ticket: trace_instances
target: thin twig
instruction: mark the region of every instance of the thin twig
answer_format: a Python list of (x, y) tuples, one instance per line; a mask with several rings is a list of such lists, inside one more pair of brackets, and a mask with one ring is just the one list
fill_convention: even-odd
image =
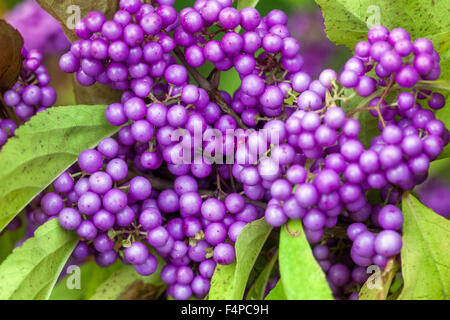
[(376, 106), (377, 113), (380, 120), (384, 129), (386, 126), (386, 124), (381, 112), (380, 106), (387, 96), (395, 81), (395, 79), (393, 75), (388, 85), (384, 91), (381, 97)]
[(249, 129), (243, 122), (240, 116), (229, 106), (221, 95), (217, 88), (216, 88), (205, 78), (194, 68), (191, 67), (187, 62), (184, 55), (179, 48), (175, 48), (174, 51), (175, 54), (186, 68), (201, 88), (207, 91), (210, 98), (215, 101), (222, 111), (229, 115), (233, 117), (239, 126), (244, 129)]

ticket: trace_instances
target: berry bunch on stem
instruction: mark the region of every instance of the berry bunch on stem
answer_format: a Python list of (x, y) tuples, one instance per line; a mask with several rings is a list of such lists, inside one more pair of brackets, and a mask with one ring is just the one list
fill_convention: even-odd
[(38, 112), (45, 110), (50, 107), (55, 103), (57, 97), (56, 92), (53, 88), (49, 86), (51, 80), (46, 68), (42, 63), (43, 57), (42, 52), (36, 49), (28, 51), (24, 48), (22, 49), (23, 65), (19, 77), (16, 84), (11, 89), (6, 91), (3, 96), (3, 102), (6, 106), (7, 119), (0, 119), (0, 150), (10, 137), (14, 136), (17, 126), (27, 121)]
[[(36, 220), (43, 221), (57, 217), (63, 229), (76, 230), (81, 240), (72, 255), (81, 261), (92, 253), (100, 266), (109, 266), (119, 258), (124, 264), (132, 264), (139, 274), (146, 276), (157, 272), (158, 256), (165, 260), (160, 276), (168, 286), (167, 293), (177, 299), (202, 298), (207, 295), (216, 265), (230, 265), (236, 260), (235, 244), (246, 225), (261, 218), (274, 228), (283, 227), (289, 219), (302, 221), (304, 231), (336, 297), (357, 298), (357, 291), (366, 279), (363, 268), (373, 264), (383, 268), (401, 253), (403, 215), (398, 206), (403, 194), (426, 180), (431, 161), (436, 159), (450, 140), (449, 131), (430, 109), (437, 110), (446, 105), (442, 94), (433, 92), (425, 80), (435, 80), (440, 76), (439, 56), (428, 39), (412, 39), (406, 30), (375, 26), (368, 31), (367, 40), (356, 44), (354, 56), (346, 62), (342, 71), (323, 70), (315, 80), (303, 70), (304, 60), (300, 52), (300, 45), (287, 28), (287, 17), (281, 10), (274, 10), (264, 17), (254, 8), (234, 9), (231, 0), (197, 0), (193, 7), (176, 12), (171, 1), (160, 1), (120, 0), (120, 9), (108, 22), (101, 12), (91, 12), (76, 24), (75, 33), (79, 38), (61, 58), (59, 67), (65, 72), (74, 74), (81, 85), (90, 86), (97, 82), (124, 91), (121, 100), (108, 106), (104, 115), (110, 124), (121, 127), (117, 135), (102, 140), (96, 148), (83, 151), (74, 166), (60, 176), (49, 189), (37, 198)], [(364, 144), (360, 139), (360, 114), (369, 112), (378, 122), (379, 134)], [(234, 69), (241, 79), (235, 93), (218, 90), (222, 73)], [(212, 69), (206, 76), (199, 71), (204, 64)], [(355, 109), (348, 106), (359, 97), (360, 103)]]

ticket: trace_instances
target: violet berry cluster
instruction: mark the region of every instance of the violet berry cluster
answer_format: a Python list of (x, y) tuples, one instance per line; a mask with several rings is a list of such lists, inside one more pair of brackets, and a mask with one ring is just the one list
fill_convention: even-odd
[[(24, 48), (22, 49), (23, 63), (22, 68), (18, 79), (16, 83), (11, 89), (6, 91), (3, 96), (3, 100), (6, 106), (12, 109), (10, 114), (14, 114), (20, 121), (25, 122), (38, 112), (42, 111), (54, 105), (57, 97), (56, 92), (49, 84), (51, 80), (46, 68), (43, 64), (43, 56), (42, 52), (36, 49), (28, 51)], [(13, 119), (0, 120), (0, 149), (6, 143), (8, 139), (14, 135), (17, 125)]]
[(14, 136), (15, 130), (17, 129), (17, 125), (16, 124), (13, 120), (9, 119), (0, 119), (0, 151), (2, 148), (6, 143), (10, 137)]
[[(234, 245), (246, 224), (263, 217), (272, 227), (281, 227), (290, 219), (301, 219), (305, 233), (336, 297), (357, 298), (357, 289), (365, 280), (364, 267), (374, 264), (382, 268), (400, 253), (403, 217), (398, 205), (404, 192), (412, 189), (426, 179), (430, 162), (436, 159), (450, 139), (449, 131), (430, 109), (441, 109), (446, 102), (443, 96), (422, 87), (422, 80), (436, 80), (440, 75), (439, 56), (428, 39), (412, 40), (404, 29), (389, 30), (380, 26), (369, 29), (367, 41), (357, 43), (355, 54), (339, 73), (327, 68), (315, 80), (302, 69), (304, 63), (299, 44), (289, 33), (286, 14), (276, 9), (263, 18), (255, 8), (234, 9), (230, 0), (198, 0), (192, 8), (185, 8), (178, 14), (170, 1), (159, 1), (153, 5), (142, 4), (140, 0), (121, 0), (119, 10), (109, 22), (100, 12), (91, 12), (77, 24), (75, 31), (79, 38), (59, 61), (63, 72), (75, 73), (79, 84), (90, 86), (97, 82), (123, 91), (121, 100), (108, 106), (104, 115), (111, 125), (122, 126), (117, 136), (103, 140), (95, 150), (86, 150), (79, 157), (76, 182), (67, 172), (54, 183), (68, 181), (70, 188), (46, 194), (40, 202), (46, 215), (58, 215), (63, 228), (76, 230), (82, 239), (73, 255), (83, 259), (93, 250), (99, 265), (108, 266), (119, 258), (142, 275), (152, 274), (158, 268), (155, 253), (165, 260), (160, 277), (169, 286), (167, 292), (176, 299), (206, 296), (216, 264), (232, 264), (236, 257)], [(358, 118), (362, 112), (370, 112), (378, 121), (379, 134), (365, 145), (360, 139), (361, 124)], [(242, 80), (236, 92), (218, 91), (219, 73), (235, 69)], [(349, 111), (348, 103), (356, 97), (367, 98), (368, 104)], [(326, 233), (342, 230), (345, 236), (344, 242), (328, 241)], [(215, 67), (206, 79), (196, 70), (206, 63)], [(234, 162), (225, 164), (215, 160), (234, 154)], [(44, 209), (52, 202), (58, 203), (55, 209)], [(189, 72), (198, 84), (190, 83)], [(372, 201), (374, 192), (379, 200)]]
[[(215, 68), (220, 71), (225, 71), (235, 68), (242, 80), (240, 88), (233, 95), (233, 99), (229, 103), (235, 112), (240, 115), (247, 126), (252, 127), (256, 125), (255, 117), (259, 114), (274, 117), (281, 115), (284, 98), (289, 85), (283, 82), (283, 77), (288, 73), (294, 73), (300, 70), (304, 62), (299, 52), (300, 46), (297, 40), (291, 37), (287, 24), (288, 20), (286, 14), (279, 10), (273, 10), (265, 17), (261, 17), (260, 13), (254, 8), (246, 8), (240, 11), (230, 6), (230, 1), (224, 9), (219, 2), (211, 1), (197, 1), (193, 8), (185, 8), (180, 13), (180, 24), (174, 31), (174, 38), (177, 45), (185, 48), (185, 58), (190, 67), (199, 67), (208, 61), (214, 64)], [(201, 32), (203, 28), (215, 25), (219, 30), (212, 32)], [(236, 28), (241, 28), (244, 32), (238, 33)], [(221, 36), (220, 41), (217, 36)]]
[[(368, 32), (368, 42), (359, 42), (355, 48), (356, 55), (349, 60), (338, 77), (326, 69), (318, 79), (331, 95), (327, 100), (324, 90), (304, 90), (297, 98), (299, 109), (286, 120), (287, 142), (308, 159), (306, 167), (292, 165), (285, 170), (285, 176), (280, 178), (280, 169), (274, 166), (272, 172), (277, 174), (270, 188), (272, 197), (265, 212), (266, 221), (274, 226), (280, 226), (289, 219), (302, 219), (306, 234), (310, 242), (317, 243), (323, 239), (325, 228), (332, 228), (340, 222), (349, 223), (347, 234), (352, 243), (350, 253), (351, 260), (358, 266), (365, 267), (374, 264), (384, 268), (390, 258), (399, 254), (402, 246), (401, 231), (403, 216), (398, 206), (402, 193), (413, 188), (426, 180), (430, 162), (436, 159), (450, 140), (449, 132), (442, 121), (436, 119), (431, 109), (437, 110), (445, 106), (445, 100), (441, 93), (421, 89), (419, 80), (436, 80), (440, 75), (439, 56), (428, 39), (421, 38), (411, 42), (409, 34), (403, 29), (388, 30), (378, 26)], [(367, 149), (358, 139), (361, 130), (357, 114), (367, 111), (379, 120), (378, 128), (382, 133), (372, 139)], [(343, 265), (333, 271), (328, 260), (320, 264), (328, 274), (328, 279), (335, 295), (351, 278), (348, 266)], [(353, 88), (360, 97), (373, 97), (366, 107), (345, 114), (343, 107), (348, 98), (338, 99), (341, 84), (345, 88)], [(308, 76), (299, 73), (292, 77), (292, 87), (306, 82), (305, 89), (309, 83)], [(371, 203), (367, 198), (376, 190), (380, 190), (382, 205)], [(365, 74), (375, 67), (376, 79)], [(397, 93), (389, 99), (391, 92)]]
[(161, 278), (169, 286), (168, 293), (177, 299), (187, 299), (193, 295), (201, 299), (209, 292), (210, 280), (217, 264), (229, 265), (236, 259), (233, 244), (246, 224), (262, 217), (263, 211), (245, 200), (239, 193), (230, 193), (221, 200), (214, 198), (215, 193), (201, 190), (196, 178), (187, 173), (175, 177), (172, 188), (163, 189), (156, 184), (161, 190), (155, 189), (149, 180), (142, 176), (135, 175), (129, 165), (133, 166), (134, 151), (112, 138), (106, 138), (94, 149), (85, 150), (80, 154), (77, 165), (73, 167), (55, 180), (51, 189), (40, 195), (39, 209), (34, 211), (35, 219), (44, 222), (57, 217), (61, 226), (68, 230), (75, 230), (81, 239), (71, 256), (77, 261), (82, 261), (89, 255), (93, 254), (98, 265), (104, 267), (110, 266), (119, 259), (124, 263), (133, 265), (138, 273), (145, 276), (153, 274), (158, 266), (157, 254), (165, 260), (165, 265), (161, 271)]
[[(153, 78), (163, 76), (166, 68), (175, 63), (175, 58), (169, 54), (175, 47), (175, 41), (164, 32), (170, 29), (171, 25), (176, 22), (178, 12), (170, 5), (165, 5), (164, 0), (156, 10), (151, 4), (143, 4), (139, 1), (121, 1), (121, 9), (114, 16), (113, 20), (107, 21), (101, 12), (91, 12), (76, 24), (75, 33), (81, 39), (73, 43), (70, 51), (62, 56), (60, 62), (61, 70), (68, 73), (75, 73), (79, 83), (85, 86), (90, 86), (97, 82), (110, 85), (113, 89), (126, 90), (131, 89), (137, 97), (145, 97), (149, 95), (154, 84)], [(178, 78), (175, 73), (172, 78)]]

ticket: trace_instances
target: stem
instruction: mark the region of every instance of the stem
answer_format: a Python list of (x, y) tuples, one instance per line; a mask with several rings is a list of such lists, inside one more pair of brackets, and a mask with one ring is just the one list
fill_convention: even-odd
[(205, 78), (195, 69), (190, 66), (187, 62), (184, 55), (179, 48), (175, 48), (174, 51), (175, 54), (186, 68), (201, 88), (207, 91), (209, 96), (216, 102), (223, 112), (233, 117), (239, 126), (244, 129), (248, 129), (248, 127), (244, 124), (242, 120), (238, 114), (236, 114), (234, 110), (230, 108), (224, 99), (221, 95), (217, 88), (216, 88)]
[(263, 209), (267, 208), (267, 203), (259, 201), (249, 199), (248, 197), (244, 196), (244, 198), (246, 201), (247, 202), (259, 207), (263, 208)]
[[(329, 229), (325, 228), (324, 231), (324, 238), (329, 239), (348, 239), (347, 231), (348, 225), (346, 224), (339, 224), (341, 225), (337, 225), (334, 227)], [(367, 230), (375, 234), (375, 235), (379, 233), (380, 230), (379, 230), (372, 228), (367, 228)]]
[(215, 166), (216, 172), (216, 180), (218, 195), (219, 199), (221, 195), (226, 195), (226, 194), (222, 189), (221, 184), (221, 180), (218, 168), (219, 167)]
[(229, 165), (230, 175), (231, 185), (234, 192), (237, 192), (236, 183), (235, 185), (234, 177), (232, 171), (232, 166), (231, 164)]
[[(364, 99), (359, 103), (355, 109), (348, 113), (348, 116), (351, 117), (356, 114), (362, 111), (371, 110), (377, 109), (377, 112), (380, 119), (382, 121), (383, 127), (385, 127), (385, 123), (383, 118), (381, 115), (380, 108), (381, 104), (394, 86), (395, 79), (391, 78), (390, 82), (386, 88), (381, 88), (376, 91), (369, 96)], [(381, 93), (381, 97), (379, 103), (374, 107), (368, 107), (367, 104), (372, 100), (375, 98), (380, 96)]]
[(84, 173), (81, 171), (73, 174), (71, 174), (72, 179), (73, 178), (75, 178), (82, 175)]
[(215, 88), (218, 88), (220, 83), (220, 74), (221, 74), (219, 70), (215, 68), (214, 68), (208, 76), (207, 79), (210, 83), (212, 83)]
[(158, 100), (153, 94), (154, 93), (150, 93), (149, 96), (152, 101), (152, 102), (156, 103), (160, 103), (161, 105), (161, 101)]
[(231, 186), (226, 182), (226, 180), (221, 177), (220, 178), (221, 184), (225, 185), (225, 186), (228, 190), (232, 190)]
[(377, 104), (376, 108), (378, 115), (378, 116), (382, 123), (384, 129), (386, 126), (385, 121), (382, 115), (380, 108), (382, 102), (384, 101), (393, 85), (395, 81), (395, 78), (392, 76), (390, 81), (388, 85), (385, 89), (380, 99)]
[[(366, 105), (373, 99), (381, 95), (384, 89), (381, 88), (376, 91), (371, 95), (362, 100), (357, 106), (357, 107), (350, 112), (348, 114), (349, 117), (353, 116), (353, 115), (362, 111), (365, 111), (367, 107)], [(372, 108), (374, 107), (369, 107)]]

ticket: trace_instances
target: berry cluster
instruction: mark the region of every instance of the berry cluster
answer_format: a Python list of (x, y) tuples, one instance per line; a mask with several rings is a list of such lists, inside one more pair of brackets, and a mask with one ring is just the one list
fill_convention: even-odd
[[(79, 156), (78, 163), (55, 180), (51, 189), (39, 196), (35, 201), (39, 201), (39, 209), (34, 209), (34, 219), (40, 224), (57, 217), (62, 227), (68, 230), (75, 230), (83, 241), (79, 242), (73, 253), (75, 260), (81, 261), (94, 252), (97, 264), (103, 267), (109, 266), (119, 258), (126, 264), (132, 264), (140, 275), (147, 276), (155, 272), (158, 264), (153, 252), (164, 258), (166, 262), (161, 274), (162, 280), (169, 285), (169, 294), (178, 299), (186, 299), (193, 295), (201, 299), (207, 294), (216, 264), (230, 264), (236, 259), (233, 244), (246, 224), (262, 216), (263, 212), (253, 205), (245, 202), (244, 197), (237, 193), (228, 194), (222, 201), (214, 197), (214, 193), (200, 190), (198, 182), (192, 175), (180, 174), (173, 183), (173, 187), (157, 191), (145, 177), (133, 175), (126, 162), (133, 163), (134, 151), (112, 138), (106, 138), (94, 149), (85, 150)], [(179, 217), (173, 215), (179, 211)], [(162, 185), (158, 180), (156, 186)]]
[[(70, 51), (61, 57), (60, 66), (64, 72), (72, 73), (76, 72), (77, 79), (80, 84), (87, 86), (92, 85), (96, 82), (109, 85), (115, 89), (125, 90), (132, 89), (136, 96), (145, 97), (149, 95), (154, 84), (153, 77), (163, 77), (166, 68), (175, 63), (175, 58), (169, 54), (175, 47), (175, 41), (164, 32), (177, 20), (177, 11), (171, 6), (162, 4), (156, 10), (151, 4), (142, 4), (138, 1), (121, 2), (121, 10), (116, 13), (113, 20), (107, 21), (101, 12), (92, 12), (76, 24), (75, 33), (81, 40), (74, 42)], [(183, 83), (183, 77), (178, 79), (179, 74), (173, 74), (172, 78), (177, 82)]]
[(2, 149), (3, 145), (5, 145), (9, 138), (13, 136), (17, 127), (16, 123), (13, 120), (9, 119), (0, 119), (0, 150)]
[[(285, 169), (285, 177), (273, 181), (270, 188), (272, 198), (266, 211), (266, 219), (272, 226), (280, 226), (289, 219), (301, 218), (310, 242), (319, 242), (322, 238), (324, 228), (334, 227), (338, 221), (338, 215), (344, 215), (343, 219), (353, 223), (348, 227), (348, 236), (353, 242), (351, 257), (358, 266), (367, 266), (374, 263), (381, 267), (386, 265), (388, 258), (400, 254), (401, 240), (399, 233), (403, 221), (401, 211), (393, 205), (383, 207), (371, 205), (367, 199), (368, 193), (378, 189), (386, 202), (397, 204), (401, 197), (401, 192), (412, 189), (427, 178), (430, 162), (436, 159), (450, 139), (449, 133), (442, 121), (436, 119), (432, 111), (421, 106), (421, 99), (432, 109), (441, 109), (446, 102), (440, 93), (414, 89), (409, 90), (401, 89), (413, 87), (419, 79), (436, 79), (439, 75), (439, 58), (428, 39), (419, 39), (411, 43), (408, 33), (402, 29), (394, 29), (390, 34), (385, 27), (374, 27), (368, 33), (369, 42), (359, 42), (356, 47), (356, 55), (348, 61), (339, 77), (330, 70), (323, 71), (319, 77), (321, 92), (312, 89), (304, 90), (297, 98), (298, 109), (286, 121), (285, 128), (288, 133), (287, 142), (294, 148), (310, 160), (310, 168), (293, 165)], [(381, 134), (373, 139), (368, 150), (358, 139), (360, 125), (358, 119), (348, 117), (342, 108), (336, 106), (336, 96), (330, 97), (328, 103), (324, 103), (326, 90), (333, 92), (340, 90), (339, 85), (354, 89), (359, 96), (368, 97), (381, 87), (383, 93), (371, 100), (368, 108), (373, 116), (378, 117)], [(310, 79), (300, 72), (292, 76), (292, 87), (303, 85), (307, 88)], [(376, 70), (390, 70), (384, 73), (377, 72), (378, 80), (365, 75), (374, 65)], [(383, 230), (376, 235), (366, 229), (366, 221)], [(400, 90), (392, 102), (388, 101), (388, 95), (397, 83)], [(403, 62), (396, 50), (405, 47), (411, 48), (401, 56), (409, 56)], [(283, 169), (274, 168), (272, 180), (281, 177)], [(364, 110), (354, 110), (351, 114), (356, 114)], [(429, 62), (426, 69), (424, 59)], [(382, 54), (378, 48), (384, 48)]]
[[(300, 47), (298, 41), (290, 36), (290, 32), (286, 25), (288, 20), (286, 15), (281, 10), (273, 10), (265, 17), (261, 17), (258, 11), (253, 8), (246, 8), (240, 11), (230, 6), (231, 0), (224, 9), (216, 2), (198, 1), (193, 8), (185, 8), (180, 13), (180, 25), (174, 31), (174, 38), (177, 45), (185, 48), (185, 58), (190, 67), (200, 67), (207, 61), (212, 62), (217, 70), (224, 71), (234, 68), (242, 79), (240, 89), (235, 92), (230, 105), (237, 114), (241, 114), (242, 120), (247, 126), (252, 127), (256, 125), (255, 117), (258, 113), (272, 117), (281, 116), (283, 101), (289, 86), (282, 78), (289, 72), (293, 73), (299, 71), (303, 65), (303, 59), (299, 52)], [(198, 34), (205, 26), (216, 25), (220, 29), (212, 33), (206, 32)], [(239, 27), (246, 31), (241, 34), (235, 31)], [(218, 35), (222, 36), (220, 41), (215, 39)]]
[(22, 69), (18, 80), (11, 90), (6, 91), (4, 95), (4, 101), (7, 106), (13, 107), (16, 115), (24, 122), (28, 121), (33, 115), (50, 107), (56, 102), (56, 93), (54, 89), (49, 86), (50, 81), (50, 77), (47, 72), (46, 68), (42, 63), (43, 56), (41, 52), (37, 50), (31, 50), (28, 52), (23, 48), (22, 53), (24, 59)]
[[(13, 108), (14, 113), (21, 121), (25, 122), (38, 112), (42, 111), (52, 106), (55, 102), (57, 97), (54, 89), (49, 86), (50, 80), (46, 67), (42, 65), (43, 55), (40, 51), (35, 49), (28, 51), (23, 47), (22, 54), (24, 59), (21, 71), (17, 82), (11, 89), (6, 91), (3, 96), (3, 100), (7, 107)], [(8, 138), (13, 136), (18, 125), (11, 119), (0, 120), (0, 149), (7, 142)]]
[[(79, 38), (59, 61), (62, 71), (77, 74), (78, 83), (88, 86), (98, 82), (124, 91), (121, 101), (108, 106), (104, 117), (113, 125), (122, 127), (116, 137), (103, 140), (95, 150), (84, 150), (73, 173), (79, 177), (76, 183), (67, 172), (54, 183), (55, 193), (47, 193), (41, 200), (42, 210), (48, 215), (58, 215), (62, 226), (67, 229), (76, 229), (82, 240), (73, 255), (84, 259), (94, 247), (97, 262), (105, 267), (119, 258), (145, 276), (156, 271), (155, 253), (166, 260), (160, 278), (169, 285), (168, 293), (177, 299), (187, 299), (193, 295), (200, 298), (207, 294), (216, 264), (231, 264), (235, 259), (234, 243), (245, 225), (263, 216), (270, 226), (280, 227), (290, 219), (301, 219), (308, 241), (315, 245), (314, 254), (324, 271), (336, 297), (357, 298), (356, 290), (365, 280), (364, 267), (374, 264), (384, 268), (389, 259), (400, 254), (403, 216), (397, 207), (403, 192), (412, 189), (426, 179), (430, 162), (436, 159), (450, 139), (449, 132), (427, 107), (440, 110), (446, 102), (441, 94), (420, 88), (421, 80), (436, 80), (440, 75), (439, 56), (428, 39), (412, 40), (404, 29), (388, 30), (380, 25), (369, 30), (368, 40), (357, 44), (354, 55), (339, 73), (327, 68), (315, 80), (302, 69), (304, 62), (298, 41), (290, 36), (285, 13), (275, 9), (263, 18), (255, 8), (234, 9), (230, 0), (198, 0), (192, 8), (185, 8), (178, 14), (169, 1), (143, 5), (140, 0), (122, 0), (113, 20), (107, 21), (100, 12), (91, 12), (77, 24), (75, 31)], [(378, 119), (379, 134), (366, 146), (359, 140), (361, 125), (358, 119), (361, 112), (369, 112)], [(216, 90), (220, 72), (235, 69), (242, 80), (237, 91), (228, 93)], [(346, 103), (357, 96), (368, 99), (368, 104), (350, 111)], [(327, 229), (344, 231), (345, 239), (326, 241)], [(196, 69), (208, 63), (215, 66), (207, 79)], [(234, 161), (223, 164), (222, 159), (232, 155)], [(379, 198), (376, 204), (368, 199), (375, 193)], [(188, 71), (199, 85), (190, 84)]]
[[(395, 83), (404, 88), (413, 88), (419, 79), (430, 80), (434, 80), (438, 79), (440, 74), (439, 55), (433, 48), (432, 42), (428, 39), (424, 38), (420, 38), (412, 42), (409, 33), (405, 30), (401, 28), (397, 28), (390, 31), (384, 26), (377, 26), (370, 29), (367, 36), (368, 41), (361, 41), (355, 47), (355, 56), (345, 64), (344, 69), (339, 79), (343, 86), (350, 88), (355, 88), (359, 95), (365, 97), (370, 95), (376, 90), (377, 82), (374, 78), (365, 75), (375, 67), (375, 74), (379, 77), (378, 81), (380, 85), (387, 85), (391, 76), (395, 79)], [(440, 108), (437, 106), (432, 108)]]
[(335, 295), (339, 295), (342, 291), (346, 293), (350, 293), (348, 297), (349, 300), (357, 300), (359, 292), (355, 291), (355, 286), (361, 286), (365, 283), (369, 276), (365, 268), (360, 266), (356, 266), (351, 269), (348, 263), (344, 263), (340, 262), (332, 263), (332, 261), (337, 261), (336, 256), (331, 253), (330, 248), (334, 244), (329, 241), (328, 243), (323, 245), (319, 244), (313, 248), (313, 254), (321, 267), (327, 274), (327, 279), (331, 289)]

